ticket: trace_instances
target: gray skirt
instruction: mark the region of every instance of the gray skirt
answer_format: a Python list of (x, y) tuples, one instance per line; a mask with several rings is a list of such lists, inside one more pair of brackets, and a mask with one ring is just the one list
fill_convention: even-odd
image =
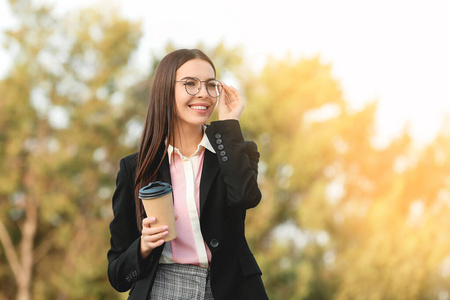
[(214, 300), (211, 290), (209, 275), (209, 269), (204, 268), (192, 265), (176, 264), (159, 264), (158, 267), (155, 279), (149, 299), (154, 300), (200, 300)]

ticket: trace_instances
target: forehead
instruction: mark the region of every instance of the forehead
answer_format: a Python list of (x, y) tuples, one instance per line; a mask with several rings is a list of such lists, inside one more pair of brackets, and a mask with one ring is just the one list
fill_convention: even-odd
[(204, 80), (214, 78), (215, 76), (213, 67), (206, 61), (199, 59), (194, 59), (188, 61), (181, 66), (176, 72), (176, 81), (186, 77), (195, 77), (201, 79), (199, 80)]

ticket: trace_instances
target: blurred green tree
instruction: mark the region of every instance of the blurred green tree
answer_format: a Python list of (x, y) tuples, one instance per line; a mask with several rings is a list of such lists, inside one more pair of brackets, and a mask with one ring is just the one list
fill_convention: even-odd
[[(341, 170), (346, 176), (344, 183), (346, 193), (341, 202), (334, 210), (339, 219), (336, 225), (336, 260), (334, 274), (339, 276), (339, 288), (335, 294), (336, 299), (363, 299), (362, 295), (370, 299), (445, 299), (450, 291), (448, 280), (450, 265), (449, 213), (450, 209), (450, 177), (448, 171), (450, 167), (450, 136), (444, 128), (437, 138), (431, 143), (420, 148), (413, 144), (407, 134), (399, 137), (383, 150), (348, 153), (346, 167)], [(352, 148), (357, 149), (355, 139)]]
[(0, 154), (2, 158), (0, 162), (0, 241), (4, 250), (0, 254), (0, 297), (22, 299), (62, 299), (89, 299), (112, 298), (117, 294), (107, 285), (106, 260), (108, 233), (107, 224), (111, 216), (110, 197), (114, 187), (118, 158), (129, 152), (133, 126), (129, 121), (137, 112), (131, 105), (125, 106), (125, 90), (137, 80), (127, 63), (141, 36), (140, 24), (124, 20), (115, 10), (93, 8), (58, 16), (48, 7), (36, 7), (30, 0), (9, 1), (19, 23), (18, 27), (5, 33), (7, 46), (13, 58), (11, 70), (0, 82)]
[(333, 164), (338, 154), (333, 142), (340, 133), (339, 123), (349, 122), (353, 115), (347, 113), (347, 108), (336, 80), (332, 78), (330, 66), (322, 64), (318, 57), (295, 60), (289, 57), (279, 60), (270, 59), (262, 72), (252, 77), (244, 83), (248, 103), (242, 122), (248, 136), (256, 140), (261, 153), (260, 174), (260, 182), (263, 193), (263, 199), (256, 214), (249, 214), (247, 232), (261, 266), (265, 273), (263, 277), (271, 299), (330, 299), (332, 290), (324, 282), (326, 264), (322, 258), (330, 247), (331, 241), (329, 226), (331, 207), (326, 198), (327, 185), (333, 180), (326, 172)]
[(376, 102), (370, 103), (360, 110), (352, 110), (344, 100), (338, 83), (332, 76), (330, 66), (322, 63), (318, 57), (294, 60), (289, 56), (279, 60), (270, 59), (260, 74), (247, 77), (243, 84), (248, 103), (241, 122), (248, 136), (257, 141), (261, 152), (260, 183), (264, 198), (254, 213), (247, 215), (247, 234), (264, 273), (263, 278), (266, 284), (270, 299), (432, 299), (448, 296), (449, 286), (445, 281), (450, 273), (448, 218), (450, 193), (449, 160), (450, 146), (448, 130), (443, 132), (435, 142), (422, 149), (414, 146), (407, 130), (382, 148), (376, 145), (375, 122)]

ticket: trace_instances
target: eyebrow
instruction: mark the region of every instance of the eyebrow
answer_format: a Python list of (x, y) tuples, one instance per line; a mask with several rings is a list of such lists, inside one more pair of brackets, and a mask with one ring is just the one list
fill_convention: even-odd
[[(199, 79), (199, 78), (191, 76), (187, 76), (181, 79), (180, 80), (180, 81), (188, 79)], [(213, 80), (218, 80), (214, 77), (207, 79), (201, 82)]]

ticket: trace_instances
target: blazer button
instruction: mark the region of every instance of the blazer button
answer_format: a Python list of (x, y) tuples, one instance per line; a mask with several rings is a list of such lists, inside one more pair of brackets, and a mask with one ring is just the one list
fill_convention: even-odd
[(215, 239), (213, 239), (210, 241), (210, 245), (214, 248), (218, 247), (219, 243), (219, 241)]
[(221, 134), (220, 133), (216, 133), (215, 136), (216, 139), (220, 139), (221, 138)]
[(223, 162), (225, 162), (229, 159), (228, 158), (227, 156), (223, 156), (222, 159)]
[(218, 150), (223, 150), (224, 149), (224, 145), (223, 144), (219, 144), (221, 145), (218, 145)]
[(222, 157), (226, 155), (226, 152), (225, 151), (221, 151), (220, 153), (220, 157), (221, 155)]
[(222, 140), (221, 139), (217, 139), (216, 142), (216, 144), (220, 145), (221, 143), (222, 145)]

